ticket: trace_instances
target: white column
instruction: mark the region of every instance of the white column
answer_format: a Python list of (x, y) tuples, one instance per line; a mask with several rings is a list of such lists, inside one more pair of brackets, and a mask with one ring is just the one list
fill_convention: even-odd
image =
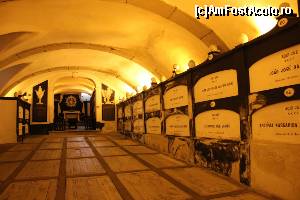
[(48, 101), (47, 112), (48, 118), (47, 122), (49, 123), (53, 123), (54, 115), (54, 83), (52, 81), (48, 80)]
[(96, 100), (96, 120), (97, 122), (101, 122), (102, 120), (102, 97), (101, 99), (102, 95), (101, 93), (102, 89), (102, 83), (100, 82), (95, 83), (97, 84), (96, 91), (96, 98), (95, 96)]

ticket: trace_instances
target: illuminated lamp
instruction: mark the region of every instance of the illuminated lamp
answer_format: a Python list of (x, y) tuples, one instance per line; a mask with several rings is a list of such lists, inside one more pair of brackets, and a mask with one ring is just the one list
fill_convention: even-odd
[(165, 76), (162, 76), (161, 79), (161, 81), (166, 81), (167, 80)]
[(209, 60), (211, 60), (215, 57), (220, 54), (220, 50), (218, 48), (215, 44), (213, 44), (209, 46), (208, 59)]
[(72, 78), (78, 78), (78, 72), (72, 72)]
[(157, 84), (156, 78), (154, 77), (152, 77), (151, 80), (151, 87), (155, 87)]
[(126, 92), (126, 99), (129, 99), (131, 96), (129, 92)]
[(176, 64), (173, 65), (172, 77), (175, 77), (176, 76), (178, 71), (179, 71), (180, 67)]
[(242, 44), (247, 43), (249, 40), (248, 36), (246, 35), (248, 34), (242, 33), (239, 38), (239, 43)]
[(148, 89), (147, 85), (144, 85), (143, 87), (143, 91), (146, 91)]
[(195, 61), (194, 60), (190, 60), (188, 63), (188, 67), (191, 68), (195, 67), (196, 65)]

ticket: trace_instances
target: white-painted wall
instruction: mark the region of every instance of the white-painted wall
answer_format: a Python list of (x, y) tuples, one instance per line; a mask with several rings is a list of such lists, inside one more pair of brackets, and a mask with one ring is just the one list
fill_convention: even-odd
[(0, 100), (0, 108), (1, 112), (0, 117), (0, 144), (11, 143), (15, 143), (17, 142), (16, 131), (16, 123), (17, 105), (17, 101), (15, 100)]

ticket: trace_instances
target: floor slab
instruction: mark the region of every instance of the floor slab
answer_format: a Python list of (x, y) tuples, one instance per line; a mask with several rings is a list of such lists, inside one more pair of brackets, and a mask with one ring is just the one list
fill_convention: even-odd
[(138, 155), (139, 157), (157, 168), (161, 168), (178, 167), (182, 167), (187, 165), (182, 162), (178, 161), (165, 155), (161, 154), (141, 154), (143, 155)]
[(67, 148), (78, 148), (89, 147), (89, 145), (85, 142), (67, 142)]
[(15, 146), (9, 149), (9, 151), (19, 151), (34, 150), (37, 146), (37, 144), (16, 144)]
[(5, 152), (0, 154), (0, 162), (19, 161), (21, 161), (25, 159), (31, 152), (32, 151), (18, 151), (16, 152)]
[(36, 151), (36, 152), (31, 159), (32, 160), (45, 160), (56, 159), (60, 159), (61, 157), (62, 150), (58, 150), (52, 149), (54, 150), (40, 150)]
[(98, 174), (105, 173), (105, 171), (102, 167), (98, 160), (95, 158), (81, 158), (77, 159), (67, 159), (66, 170), (67, 176), (74, 176), (85, 175)]
[(68, 137), (67, 140), (69, 142), (73, 141), (74, 142), (84, 142), (85, 140), (85, 138), (83, 137)]
[(217, 198), (212, 199), (214, 200), (267, 200), (269, 199), (265, 198), (264, 197), (254, 193), (244, 193), (242, 194), (234, 195), (223, 197)]
[(123, 139), (118, 139), (113, 141), (116, 142), (118, 145), (123, 146), (137, 145), (141, 145), (140, 144), (131, 140)]
[(73, 158), (88, 157), (93, 157), (95, 156), (92, 150), (93, 149), (87, 148), (69, 148), (71, 149), (67, 149), (67, 158)]
[(29, 161), (17, 176), (16, 179), (25, 179), (38, 178), (53, 177), (57, 177), (59, 174), (60, 160), (50, 160), (46, 161)]
[(93, 137), (89, 137), (87, 138), (91, 141), (108, 141), (106, 140), (108, 139), (103, 136), (97, 136)]
[(62, 142), (58, 143), (54, 143), (50, 142), (52, 143), (45, 142), (41, 145), (40, 149), (62, 149), (63, 145), (63, 143)]
[(11, 183), (5, 191), (0, 195), (0, 199), (19, 200), (23, 199), (30, 200), (54, 200), (56, 195), (57, 180), (40, 180), (38, 181), (31, 181), (17, 182)]
[(20, 162), (15, 162), (13, 163), (4, 163), (0, 164), (0, 181), (5, 181), (15, 170), (15, 169), (19, 166)]
[(149, 168), (147, 167), (134, 158), (130, 156), (114, 156), (112, 157), (104, 157), (104, 159), (112, 170), (115, 172), (124, 172), (140, 170), (145, 170)]
[(170, 176), (193, 190), (194, 191), (200, 195), (204, 196), (217, 194), (235, 191), (241, 189), (240, 187), (228, 181), (209, 172), (203, 169), (194, 167), (192, 168), (186, 168), (168, 169), (162, 170), (165, 172)]
[(124, 148), (132, 153), (139, 154), (144, 154), (153, 153), (157, 153), (157, 152), (151, 149), (144, 146), (124, 146)]
[(79, 200), (83, 199), (100, 200), (122, 200), (121, 196), (120, 195), (111, 181), (108, 176), (99, 176), (97, 177), (87, 177), (73, 178), (69, 178), (67, 179), (66, 188), (66, 200)]
[(45, 138), (43, 137), (28, 137), (24, 139), (23, 143), (39, 143)]
[(118, 134), (114, 135), (107, 135), (107, 137), (114, 140), (115, 139), (129, 139), (127, 137), (122, 135), (116, 135)]
[(63, 142), (64, 138), (62, 137), (50, 137), (46, 139), (46, 142), (51, 143), (51, 142), (58, 143)]
[(105, 156), (114, 156), (127, 155), (127, 153), (119, 147), (98, 147), (96, 148), (100, 155)]
[[(198, 195), (206, 199), (229, 200), (264, 200), (268, 198), (248, 189), (228, 178), (202, 168), (190, 167), (181, 162), (133, 141), (120, 135), (81, 133), (72, 134), (58, 133), (56, 135), (44, 136), (42, 142), (34, 137), (25, 144), (18, 144), (4, 148), (0, 154), (0, 189), (4, 192), (0, 195), (0, 199), (11, 199), (55, 199), (56, 189), (58, 193), (57, 198), (65, 197), (67, 199), (122, 199), (128, 199), (130, 193), (135, 200), (185, 199), (198, 199)], [(158, 171), (165, 172), (169, 176), (164, 176)], [(67, 187), (61, 187), (64, 182)], [(102, 159), (106, 164), (102, 166)], [(43, 180), (46, 182), (40, 182), (36, 180)], [(107, 166), (110, 170), (106, 173)], [(42, 146), (37, 150), (38, 145)]]
[(105, 147), (110, 146), (114, 146), (116, 145), (109, 141), (93, 141), (92, 144), (96, 147)]
[(125, 173), (117, 175), (123, 184), (133, 197), (136, 200), (163, 200), (161, 199), (168, 200), (178, 200), (191, 199), (191, 197), (187, 194), (172, 184), (168, 181), (157, 174), (151, 171), (145, 171), (143, 172)]

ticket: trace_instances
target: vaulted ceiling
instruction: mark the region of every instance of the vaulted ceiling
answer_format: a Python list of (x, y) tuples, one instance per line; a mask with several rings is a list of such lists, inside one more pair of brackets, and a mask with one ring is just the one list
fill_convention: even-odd
[[(132, 0), (38, 0), (0, 0), (0, 95), (10, 95), (40, 81), (52, 79), (55, 83), (54, 90), (59, 93), (68, 90), (91, 93), (93, 87), (97, 87), (96, 78), (121, 93), (132, 92), (134, 88), (150, 84), (150, 80), (153, 76), (159, 81), (169, 78), (172, 72), (172, 67), (175, 63), (180, 66), (180, 70), (184, 71), (188, 68), (187, 63), (192, 59), (198, 64), (206, 60), (209, 46), (214, 43), (223, 52), (230, 50), (244, 41), (245, 37), (250, 40), (270, 30), (277, 23), (274, 17), (212, 17), (208, 20), (202, 19), (196, 20), (194, 10), (195, 4), (200, 5), (211, 4), (217, 6), (223, 6), (227, 4), (234, 6), (254, 5), (259, 6), (265, 6), (269, 5), (277, 7), (283, 2), (279, 0), (238, 1), (234, 0)], [(298, 13), (297, 0), (285, 0), (290, 4), (294, 11)], [(74, 82), (73, 73), (77, 74)]]

